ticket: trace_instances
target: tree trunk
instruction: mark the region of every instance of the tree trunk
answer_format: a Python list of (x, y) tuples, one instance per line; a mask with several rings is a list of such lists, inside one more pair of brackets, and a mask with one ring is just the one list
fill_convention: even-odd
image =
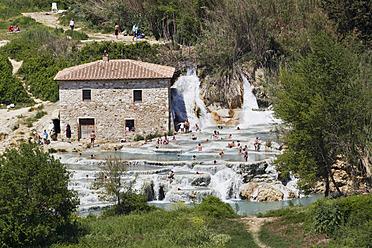
[(339, 196), (344, 196), (344, 195), (340, 190), (335, 181), (333, 175), (331, 171), (330, 165), (327, 165), (329, 175), (330, 175), (332, 182), (334, 185), (336, 189), (339, 194)]
[(329, 179), (328, 170), (326, 170), (325, 181), (326, 185), (325, 186), (325, 197), (328, 197), (329, 195)]

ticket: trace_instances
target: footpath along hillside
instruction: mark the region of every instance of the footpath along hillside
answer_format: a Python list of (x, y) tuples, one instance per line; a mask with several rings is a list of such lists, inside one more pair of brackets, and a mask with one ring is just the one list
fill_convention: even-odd
[[(26, 13), (21, 13), (24, 15), (32, 18), (46, 26), (53, 28), (61, 28), (65, 30), (71, 29), (69, 26), (61, 25), (58, 19), (61, 15), (54, 12), (30, 12)], [(112, 34), (92, 33), (93, 32), (83, 31), (89, 35), (89, 39), (81, 42), (89, 42), (98, 41), (96, 42), (105, 41), (111, 41), (128, 43), (137, 42), (133, 41), (132, 37), (129, 31), (129, 35), (125, 36), (120, 34), (118, 40), (114, 35), (114, 26)], [(160, 42), (151, 37), (147, 37), (144, 39), (140, 39), (146, 41), (152, 44), (156, 43), (158, 44), (162, 42)], [(78, 31), (82, 29), (81, 27), (77, 26), (74, 30)]]

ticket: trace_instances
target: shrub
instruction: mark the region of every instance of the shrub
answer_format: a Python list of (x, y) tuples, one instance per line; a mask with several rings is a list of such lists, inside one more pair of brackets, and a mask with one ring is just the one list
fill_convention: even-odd
[(332, 234), (333, 232), (338, 226), (342, 224), (344, 217), (340, 207), (337, 202), (330, 200), (323, 199), (321, 200), (320, 200), (315, 203), (315, 207), (313, 213), (313, 223), (315, 230), (319, 232), (328, 234)]
[(72, 224), (72, 214), (80, 202), (74, 192), (68, 189), (68, 182), (70, 175), (65, 166), (32, 143), (28, 144), (22, 143), (19, 148), (7, 149), (5, 153), (0, 157), (0, 207), (1, 211), (0, 218), (0, 247), (35, 247), (48, 246), (49, 243), (59, 238), (62, 230), (68, 225)]
[(144, 140), (144, 137), (141, 135), (137, 134), (135, 138), (134, 139), (135, 141)]
[(125, 192), (120, 194), (120, 203), (115, 205), (104, 212), (104, 216), (122, 215), (122, 214), (126, 215), (129, 214), (133, 212), (148, 212), (157, 209), (157, 208), (147, 203), (147, 199), (146, 195), (142, 194), (138, 194), (131, 192)]
[(65, 33), (73, 39), (76, 40), (87, 40), (89, 37), (86, 33), (78, 31), (67, 30)]
[(34, 102), (27, 93), (23, 86), (21, 81), (17, 78), (13, 76), (12, 71), (12, 66), (10, 62), (7, 57), (0, 54), (0, 103), (7, 103), (5, 102), (14, 103), (25, 103), (30, 104), (34, 103)]
[(222, 202), (218, 197), (213, 196), (209, 196), (205, 198), (204, 197), (200, 204), (196, 206), (197, 211), (204, 213), (206, 215), (211, 216), (217, 218), (233, 218), (238, 216), (234, 211), (232, 207), (227, 203)]
[(49, 148), (48, 151), (50, 153), (56, 153), (57, 151), (57, 150), (53, 148)]

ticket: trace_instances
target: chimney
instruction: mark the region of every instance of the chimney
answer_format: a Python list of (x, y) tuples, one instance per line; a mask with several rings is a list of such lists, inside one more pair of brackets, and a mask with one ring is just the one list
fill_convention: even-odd
[(102, 59), (104, 62), (108, 62), (109, 60), (108, 54), (107, 53), (105, 49), (103, 56), (102, 54)]

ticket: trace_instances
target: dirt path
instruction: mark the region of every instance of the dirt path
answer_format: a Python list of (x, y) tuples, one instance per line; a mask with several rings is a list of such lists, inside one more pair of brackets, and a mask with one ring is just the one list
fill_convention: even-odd
[[(61, 28), (65, 30), (67, 30), (70, 28), (66, 25), (61, 25), (57, 18), (61, 15), (53, 12), (29, 12), (27, 13), (21, 13), (24, 15), (30, 17), (34, 19), (38, 22), (43, 24), (46, 26), (54, 28)], [(132, 40), (132, 36), (128, 35), (128, 36), (119, 35), (119, 36), (118, 40), (113, 34), (91, 33), (87, 32), (89, 38), (90, 39), (81, 41), (82, 43), (97, 41), (97, 42), (104, 41), (112, 41), (119, 42), (132, 43), (137, 42)], [(155, 43), (159, 44), (160, 42), (152, 38), (143, 39), (151, 44), (155, 44)], [(82, 28), (78, 27), (73, 30), (79, 31)]]
[(14, 74), (18, 71), (21, 66), (23, 62), (24, 61), (19, 61), (19, 62), (10, 58), (8, 58), (10, 61), (13, 67), (12, 73)]
[(0, 43), (0, 47), (3, 46), (4, 46), (10, 41), (8, 40), (1, 40)]
[(280, 218), (276, 217), (258, 218), (254, 216), (249, 216), (241, 219), (240, 218), (241, 221), (246, 222), (249, 226), (249, 227), (248, 231), (251, 232), (254, 240), (257, 245), (262, 248), (269, 248), (269, 247), (262, 243), (259, 238), (259, 232), (262, 226), (267, 222), (271, 222), (279, 219)]

